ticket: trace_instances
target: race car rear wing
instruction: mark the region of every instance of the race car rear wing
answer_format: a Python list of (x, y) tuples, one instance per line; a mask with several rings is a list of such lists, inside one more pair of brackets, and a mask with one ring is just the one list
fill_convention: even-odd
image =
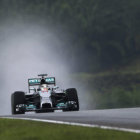
[[(30, 86), (37, 86), (41, 84), (41, 78), (31, 78), (33, 79), (28, 79), (28, 83), (29, 93), (30, 91)], [(55, 77), (48, 77), (43, 79), (45, 80), (45, 81), (47, 85), (55, 85)]]

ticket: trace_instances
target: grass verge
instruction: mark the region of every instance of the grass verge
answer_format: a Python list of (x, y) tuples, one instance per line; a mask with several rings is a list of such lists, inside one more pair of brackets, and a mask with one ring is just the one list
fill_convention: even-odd
[(139, 140), (140, 138), (140, 134), (130, 133), (118, 131), (110, 130), (105, 130), (97, 128), (91, 128), (75, 126), (63, 125), (47, 123), (30, 121), (22, 120), (2, 119), (0, 119), (0, 140), (133, 140)]

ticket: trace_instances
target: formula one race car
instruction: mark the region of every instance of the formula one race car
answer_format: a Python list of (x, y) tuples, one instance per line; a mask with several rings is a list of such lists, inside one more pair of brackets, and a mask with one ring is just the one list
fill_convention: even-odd
[(47, 77), (47, 74), (41, 74), (40, 73), (39, 78), (36, 78), (28, 79), (28, 84), (29, 92), (18, 91), (14, 92), (11, 96), (11, 100), (12, 114), (23, 114), (26, 112), (31, 111), (35, 111), (36, 113), (47, 112), (54, 112), (54, 110), (73, 111), (78, 111), (79, 109), (79, 103), (78, 98), (77, 91), (75, 88), (71, 88), (64, 90), (59, 90), (59, 89), (55, 84), (55, 77)]

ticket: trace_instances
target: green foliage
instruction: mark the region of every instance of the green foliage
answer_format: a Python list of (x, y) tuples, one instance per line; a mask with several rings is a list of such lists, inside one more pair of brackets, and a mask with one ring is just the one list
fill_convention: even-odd
[(119, 108), (136, 107), (140, 107), (140, 75), (139, 66), (135, 61), (135, 66), (131, 65), (127, 66), (127, 68), (120, 69), (120, 71), (110, 71), (102, 72), (94, 74), (83, 73), (75, 75), (73, 76), (77, 79), (76, 80), (81, 82), (85, 87), (88, 91), (87, 96), (90, 95), (90, 103), (93, 105), (88, 108), (94, 109), (92, 108), (101, 108), (99, 109), (108, 108)]
[[(66, 46), (65, 53), (66, 61), (68, 58), (70, 63), (74, 65), (77, 71), (84, 72), (91, 72), (96, 71), (102, 69), (108, 69), (113, 66), (116, 65), (124, 64), (129, 61), (129, 58), (136, 55), (139, 55), (140, 51), (140, 17), (139, 19), (140, 11), (140, 0), (120, 0), (122, 1), (114, 0), (106, 0), (105, 2), (101, 0), (52, 0), (0, 0), (0, 18), (2, 21), (7, 18), (15, 19), (17, 18), (24, 22), (34, 22), (43, 23), (47, 26), (48, 24), (59, 29), (58, 34), (63, 40), (64, 43), (65, 39), (65, 34), (59, 34), (64, 30), (68, 36), (69, 40)], [(83, 64), (87, 64), (86, 68), (83, 68)]]
[[(98, 74), (82, 74), (82, 80), (89, 80), (86, 83), (87, 88), (92, 92), (94, 97), (96, 97), (97, 107), (102, 108), (127, 107), (140, 105), (139, 99), (139, 89), (138, 82), (140, 78), (139, 69), (140, 68), (139, 64), (137, 70), (130, 66), (129, 69), (119, 72), (118, 71), (114, 72), (111, 70), (120, 68), (124, 65), (130, 64), (130, 60), (132, 63), (140, 53), (140, 8), (140, 0), (104, 0), (106, 1), (100, 0), (0, 0), (0, 8), (1, 32), (2, 34), (0, 39), (3, 39), (3, 24), (11, 19), (13, 21), (21, 21), (18, 23), (23, 23), (38, 24), (41, 26), (51, 27), (55, 34), (61, 41), (65, 47), (65, 48), (57, 46), (55, 49), (58, 55), (63, 56), (65, 61), (72, 67), (74, 72), (93, 73), (98, 72)], [(106, 72), (101, 72), (101, 71), (109, 70)], [(94, 89), (90, 88), (94, 85)], [(45, 35), (44, 38), (45, 41)]]
[[(121, 108), (136, 107), (140, 106), (140, 94), (139, 96), (140, 89), (136, 91), (136, 90), (129, 91), (122, 88), (115, 88), (115, 87), (110, 90), (112, 91), (105, 90), (107, 91), (103, 93), (105, 94), (102, 94), (98, 92), (95, 94), (98, 94), (94, 97), (97, 97), (96, 100), (98, 100), (97, 105), (96, 103), (96, 108)], [(94, 95), (94, 94), (93, 92), (93, 97)]]

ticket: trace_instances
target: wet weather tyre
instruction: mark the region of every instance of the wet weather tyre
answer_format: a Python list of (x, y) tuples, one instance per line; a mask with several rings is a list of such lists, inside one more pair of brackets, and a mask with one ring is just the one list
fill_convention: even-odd
[(68, 111), (79, 111), (79, 101), (77, 91), (75, 88), (70, 88), (66, 90), (67, 100), (68, 101), (74, 101), (76, 103), (76, 107), (72, 108), (68, 108)]
[(25, 112), (25, 110), (21, 110), (17, 111), (16, 108), (17, 105), (21, 104), (25, 104), (25, 93), (23, 92), (14, 92), (11, 96), (11, 102), (12, 114), (24, 114)]

